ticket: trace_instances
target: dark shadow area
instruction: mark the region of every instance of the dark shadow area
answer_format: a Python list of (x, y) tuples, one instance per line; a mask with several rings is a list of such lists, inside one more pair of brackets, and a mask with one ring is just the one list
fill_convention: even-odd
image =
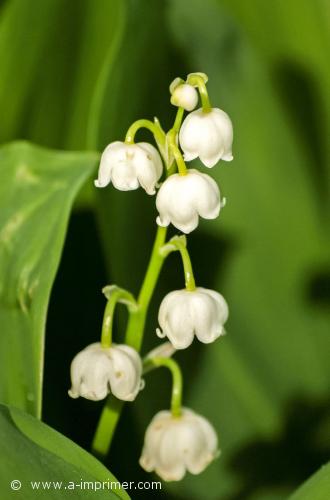
[(308, 282), (307, 293), (307, 299), (315, 305), (322, 307), (329, 310), (330, 302), (330, 269), (320, 269), (313, 274), (310, 278)]
[(101, 327), (105, 301), (101, 289), (107, 283), (94, 215), (88, 212), (80, 212), (74, 214), (71, 219), (60, 265), (52, 292), (47, 322), (46, 335), (45, 364), (43, 420), (84, 447), (88, 448), (102, 403), (94, 403), (83, 399), (73, 400), (68, 396), (67, 392), (70, 386), (70, 364), (75, 354), (90, 343), (98, 341)]
[(324, 112), (324, 103), (322, 103), (317, 83), (313, 79), (310, 73), (294, 61), (281, 61), (275, 68), (273, 75), (275, 84), (299, 136), (300, 136), (300, 144), (304, 145), (306, 154), (311, 158), (308, 164), (312, 167), (308, 173), (310, 178), (314, 185), (318, 196), (322, 201), (321, 208), (323, 208), (327, 198), (327, 180), (326, 149), (325, 124), (326, 120)]
[[(228, 258), (233, 256), (233, 252), (236, 242), (224, 238), (222, 239), (216, 237), (209, 234), (204, 234), (200, 232), (194, 232), (189, 238), (189, 244), (188, 242), (189, 251), (192, 257), (192, 262), (199, 262), (194, 268), (195, 279), (197, 286), (216, 290), (221, 293), (222, 291), (218, 289), (218, 283), (222, 281), (225, 275)], [(205, 346), (198, 341), (194, 341), (189, 348), (189, 353), (184, 350), (176, 354), (176, 358), (179, 362), (184, 375), (189, 382), (185, 387), (185, 394), (188, 395), (190, 390), (193, 390), (194, 380), (200, 375), (197, 367), (203, 365), (202, 358), (205, 352)], [(177, 270), (181, 264), (178, 262)]]
[(279, 438), (274, 441), (259, 440), (248, 444), (230, 459), (229, 467), (234, 472), (242, 486), (238, 492), (224, 500), (248, 500), (252, 495), (261, 490), (288, 488), (293, 490), (303, 482), (328, 460), (330, 452), (330, 442), (328, 433), (330, 422), (330, 400), (309, 401), (303, 398), (297, 398), (288, 403), (284, 419), (283, 429)]

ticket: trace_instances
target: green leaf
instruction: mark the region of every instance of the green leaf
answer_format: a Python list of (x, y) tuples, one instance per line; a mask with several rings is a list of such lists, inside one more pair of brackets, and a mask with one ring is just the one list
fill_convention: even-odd
[[(266, 57), (271, 64), (281, 61), (290, 59), (293, 64), (298, 64), (309, 73), (319, 73), (323, 77), (315, 80), (324, 93), (324, 97), (328, 98), (327, 86), (330, 78), (330, 72), (327, 57), (327, 49), (330, 43), (330, 38), (327, 23), (327, 17), (329, 13), (329, 5), (322, 0), (316, 0), (313, 4), (307, 0), (292, 0), (288, 3), (284, 0), (277, 0), (268, 10), (262, 0), (253, 0), (253, 6), (261, 15), (255, 16), (244, 0), (218, 0), (219, 5), (225, 6), (226, 11), (233, 15), (240, 25), (246, 29), (251, 40)], [(269, 31), (282, 34), (277, 37), (269, 37)], [(297, 31), (307, 35), (300, 38), (296, 36)], [(296, 31), (292, 30), (291, 19), (294, 19)], [(266, 24), (268, 29), (264, 30)]]
[(74, 2), (68, 3), (64, 0), (37, 0), (31, 4), (25, 0), (10, 0), (0, 12), (0, 71), (2, 76), (0, 84), (0, 106), (3, 112), (0, 140), (7, 141), (21, 137), (50, 147), (78, 149), (86, 149), (90, 113), (94, 112), (95, 95), (102, 84), (103, 75), (112, 59), (117, 55), (118, 43), (122, 35), (123, 18), (127, 8), (126, 3), (121, 0), (85, 0), (79, 4), (79, 10)]
[(299, 488), (291, 497), (290, 495), (290, 500), (328, 500), (329, 496), (330, 488), (330, 463), (326, 464), (319, 470), (301, 486)]
[[(124, 29), (128, 7), (126, 2), (119, 0), (103, 1), (105, 0), (87, 0), (84, 17), (85, 18), (76, 68), (76, 76), (74, 92), (74, 98), (69, 119), (68, 138), (68, 147), (79, 148), (94, 147), (98, 145), (93, 134), (99, 126), (100, 114), (102, 113), (104, 85), (108, 82), (110, 68), (115, 73), (118, 69), (115, 65), (119, 56), (119, 51), (124, 35)], [(115, 89), (112, 89), (113, 95), (115, 95)]]
[(97, 155), (93, 153), (67, 153), (43, 149), (24, 142), (18, 142), (0, 147), (0, 274), (1, 278), (0, 293), (0, 322), (1, 326), (0, 349), (0, 370), (2, 382), (0, 386), (0, 400), (7, 404), (12, 404), (35, 415), (40, 415), (43, 362), (44, 336), (47, 309), (51, 288), (59, 262), (70, 211), (75, 197), (82, 184), (91, 174), (96, 165)]
[[(39, 495), (52, 499), (69, 498), (73, 497), (84, 499), (130, 499), (125, 491), (118, 486), (112, 490), (104, 489), (96, 489), (95, 483), (106, 482), (115, 482), (116, 480), (106, 468), (91, 455), (64, 436), (23, 411), (0, 404), (0, 437), (2, 453), (0, 463), (0, 487), (3, 497), (9, 498), (12, 494), (25, 500), (34, 500), (38, 495), (30, 482), (40, 483)], [(58, 482), (63, 484), (58, 489), (52, 488), (42, 491), (42, 482)], [(9, 484), (14, 480), (20, 480), (22, 489), (13, 492)], [(89, 482), (89, 487), (84, 489), (79, 487), (82, 482)], [(73, 490), (69, 489), (74, 484), (79, 486)]]
[(24, 118), (24, 114), (28, 99), (32, 90), (36, 74), (42, 64), (47, 48), (47, 40), (52, 27), (57, 18), (60, 4), (57, 0), (37, 0), (32, 4), (24, 0), (12, 0), (6, 2), (0, 12), (0, 99), (1, 119), (0, 142), (7, 141), (20, 134)]

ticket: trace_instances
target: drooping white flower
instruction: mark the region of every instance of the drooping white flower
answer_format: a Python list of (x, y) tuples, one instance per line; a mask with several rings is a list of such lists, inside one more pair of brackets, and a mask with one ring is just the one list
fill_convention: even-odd
[(198, 286), (194, 291), (182, 290), (173, 291), (166, 295), (161, 304), (159, 310), (158, 319), (161, 330), (156, 330), (160, 337), (167, 337), (173, 345), (175, 349), (183, 349), (188, 347), (192, 342), (195, 335), (202, 343), (211, 343), (225, 333), (224, 324), (228, 317), (228, 306), (223, 296), (215, 291), (207, 289)]
[(167, 226), (171, 223), (177, 228), (185, 233), (189, 233), (195, 229), (198, 225), (200, 216), (206, 219), (215, 219), (219, 214), (221, 206), (220, 199), (220, 192), (217, 183), (209, 176), (194, 169), (189, 169), (186, 175), (174, 174), (169, 177), (165, 180), (157, 194), (156, 200), (156, 204), (159, 214), (157, 218), (157, 224), (161, 226)]
[(191, 85), (183, 83), (174, 87), (171, 98), (171, 103), (176, 106), (181, 107), (188, 111), (192, 111), (197, 106), (198, 102), (198, 93), (195, 88)]
[(233, 160), (232, 152), (233, 130), (231, 121), (228, 115), (223, 111), (217, 108), (212, 108), (210, 112), (205, 112), (201, 108), (190, 113), (185, 119), (180, 130), (179, 136), (179, 140), (186, 161), (190, 161), (198, 157), (208, 168), (212, 167), (221, 159), (228, 161)]
[(170, 411), (161, 411), (155, 415), (148, 427), (145, 436), (143, 451), (139, 463), (144, 469), (149, 472), (155, 471), (164, 481), (177, 481), (182, 479), (187, 471), (193, 474), (199, 474), (208, 466), (211, 461), (219, 455), (217, 434), (211, 424), (203, 417), (188, 409), (183, 408), (182, 413), (180, 417), (173, 417)]
[(135, 144), (127, 144), (123, 142), (117, 141), (108, 145), (105, 149), (101, 157), (98, 178), (95, 182), (95, 187), (106, 187), (111, 181), (116, 189), (124, 191), (137, 189), (140, 185), (149, 194), (155, 194), (155, 186), (161, 175), (163, 170), (162, 161), (158, 152), (155, 147), (148, 143), (143, 142)]
[(71, 364), (71, 380), (72, 386), (68, 394), (73, 398), (83, 397), (87, 399), (96, 401), (104, 399), (110, 392), (119, 399), (126, 401), (133, 401), (141, 388), (142, 363), (139, 354), (133, 348), (126, 345), (118, 345), (114, 344), (109, 348), (103, 348), (100, 343), (92, 343), (76, 355)]

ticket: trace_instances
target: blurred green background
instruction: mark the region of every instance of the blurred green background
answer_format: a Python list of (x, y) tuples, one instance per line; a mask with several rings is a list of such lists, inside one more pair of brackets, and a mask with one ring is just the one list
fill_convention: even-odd
[[(234, 162), (217, 166), (209, 173), (217, 180), (228, 203), (218, 220), (205, 222), (188, 239), (198, 284), (222, 292), (231, 307), (226, 337), (209, 346), (194, 343), (191, 349), (177, 354), (185, 376), (184, 404), (207, 417), (218, 430), (222, 456), (198, 477), (188, 475), (182, 482), (164, 485), (162, 492), (134, 492), (132, 498), (164, 498), (180, 500), (275, 500), (285, 498), (299, 485), (329, 458), (329, 349), (328, 302), (329, 264), (326, 249), (327, 196), (327, 166), (329, 162), (330, 103), (329, 27), (330, 5), (326, 0), (168, 0), (1, 0), (0, 5), (0, 143), (22, 138), (49, 148), (72, 151), (101, 151), (109, 142), (121, 139), (132, 120), (157, 116), (166, 128), (170, 127), (176, 110), (169, 104), (169, 83), (176, 77), (198, 70), (208, 73), (211, 103), (224, 109), (234, 121)], [(78, 196), (70, 220), (61, 262), (52, 292), (47, 320), (43, 420), (88, 450), (102, 404), (68, 399), (70, 361), (77, 351), (98, 338), (105, 303), (100, 290), (106, 283), (114, 283), (137, 292), (145, 271), (155, 231), (155, 200), (141, 192), (118, 193), (111, 187), (95, 193), (91, 176)], [(145, 428), (155, 412), (168, 406), (170, 385), (166, 372), (149, 374), (146, 387), (134, 405), (126, 406), (106, 465), (122, 481), (152, 479), (137, 465)], [(143, 352), (159, 343), (155, 333), (158, 305), (166, 292), (183, 286), (179, 258), (175, 255), (166, 261), (149, 315)], [(118, 315), (116, 338), (122, 338), (126, 317)]]

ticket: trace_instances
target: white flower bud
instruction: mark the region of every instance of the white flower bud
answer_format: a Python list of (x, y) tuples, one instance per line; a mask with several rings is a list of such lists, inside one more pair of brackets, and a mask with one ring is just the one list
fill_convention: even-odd
[(156, 204), (159, 214), (157, 218), (157, 224), (161, 226), (167, 226), (171, 223), (177, 228), (185, 233), (189, 233), (195, 229), (198, 225), (200, 216), (206, 219), (215, 219), (219, 214), (221, 206), (219, 189), (217, 183), (209, 176), (194, 169), (189, 169), (186, 175), (182, 175), (176, 174), (172, 175), (165, 180), (157, 194), (156, 200)]
[(158, 318), (159, 324), (162, 330), (156, 330), (160, 337), (167, 337), (173, 345), (175, 349), (183, 349), (188, 347), (192, 342), (195, 335), (202, 343), (211, 343), (226, 332), (223, 326), (228, 317), (228, 306), (223, 296), (215, 291), (207, 289), (198, 286), (194, 291), (182, 290), (173, 291), (166, 295), (160, 306)]
[(109, 348), (103, 348), (100, 343), (92, 343), (76, 355), (71, 364), (71, 378), (72, 386), (68, 394), (73, 398), (83, 397), (87, 399), (95, 401), (104, 399), (110, 392), (119, 399), (126, 401), (133, 401), (141, 388), (142, 363), (139, 354), (133, 348), (126, 345), (118, 345), (114, 344)]
[(148, 143), (127, 144), (123, 142), (117, 141), (108, 145), (105, 149), (102, 155), (98, 174), (98, 178), (95, 182), (95, 187), (106, 187), (111, 181), (116, 189), (124, 191), (137, 189), (140, 185), (149, 194), (155, 194), (155, 186), (162, 173), (163, 168), (162, 161), (158, 152), (155, 147)]
[(183, 408), (182, 413), (180, 417), (173, 417), (170, 411), (161, 411), (155, 415), (148, 427), (145, 436), (143, 451), (139, 463), (144, 469), (149, 472), (155, 471), (164, 481), (177, 481), (182, 479), (187, 471), (193, 474), (200, 474), (209, 464), (209, 463), (219, 455), (217, 434), (211, 424), (203, 417), (188, 409)]
[(180, 130), (179, 137), (180, 146), (184, 152), (184, 157), (187, 162), (199, 157), (206, 167), (212, 167), (221, 159), (229, 161), (233, 160), (232, 152), (233, 130), (231, 121), (228, 115), (223, 111), (217, 108), (212, 108), (211, 112), (204, 112), (201, 108), (187, 115)]
[(174, 88), (171, 98), (171, 104), (176, 106), (181, 107), (188, 111), (192, 111), (197, 106), (198, 100), (198, 93), (195, 88), (191, 85), (183, 83)]

